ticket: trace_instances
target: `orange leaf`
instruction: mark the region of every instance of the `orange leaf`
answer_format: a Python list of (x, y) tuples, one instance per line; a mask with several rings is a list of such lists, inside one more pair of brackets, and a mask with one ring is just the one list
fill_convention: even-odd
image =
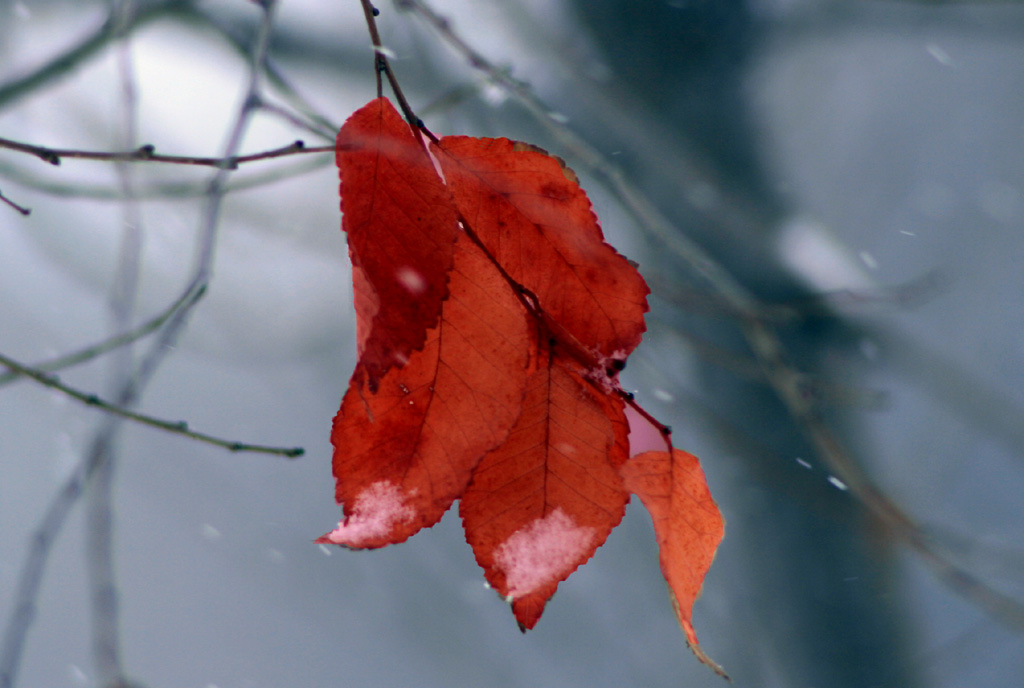
[(338, 135), (336, 156), (341, 178), (343, 227), (347, 234), (353, 263), (357, 312), (357, 336), (361, 356), (358, 374), (367, 376), (371, 391), (388, 370), (405, 362), (411, 353), (423, 346), (427, 330), (435, 326), (447, 293), (447, 276), (453, 261), (453, 243), (458, 232), (457, 219), (451, 200), (422, 143), (386, 98), (378, 98), (354, 113), (342, 127)]
[(558, 159), (535, 148), (503, 139), (482, 139), (460, 136), (447, 136), (434, 149), (462, 217), (510, 277), (534, 294), (558, 336), (564, 330), (579, 345), (605, 358), (623, 361), (642, 339), (649, 288), (633, 266), (605, 242), (589, 200), (572, 173)]
[(337, 500), (344, 505), (344, 520), (320, 541), (360, 548), (378, 547), (403, 541), (422, 528), (435, 524), (466, 487), (474, 467), (486, 452), (503, 442), (518, 415), (526, 382), (528, 354), (532, 346), (522, 309), (501, 276), (475, 245), (463, 236), (455, 243), (455, 262), (450, 281), (450, 296), (444, 304), (439, 324), (428, 332), (423, 349), (412, 354), (406, 366), (393, 368), (382, 378), (375, 393), (366, 381), (354, 374), (334, 423), (332, 435)]
[(724, 534), (724, 520), (711, 496), (697, 458), (681, 449), (674, 449), (672, 454), (662, 451), (648, 451), (632, 457), (620, 469), (626, 489), (639, 497), (651, 515), (658, 545), (661, 570), (667, 581), (674, 609), (692, 650), (700, 660), (724, 676), (722, 669), (701, 651), (692, 622), (692, 607), (700, 592), (705, 576), (711, 565), (716, 549)]
[(514, 613), (522, 630), (533, 628), (559, 583), (590, 558), (621, 519), (629, 497), (612, 462), (621, 463), (628, 455), (627, 428), (623, 417), (612, 423), (587, 383), (571, 364), (545, 353), (527, 383), (521, 414), (505, 443), (487, 455), (479, 465), (459, 505), (468, 541), (491, 586), (512, 603)]

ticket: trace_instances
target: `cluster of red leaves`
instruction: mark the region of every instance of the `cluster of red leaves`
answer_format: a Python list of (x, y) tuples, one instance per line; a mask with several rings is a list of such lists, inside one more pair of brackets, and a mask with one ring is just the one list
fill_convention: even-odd
[(510, 602), (521, 629), (533, 628), (558, 584), (589, 559), (621, 519), (631, 494), (637, 494), (652, 515), (661, 561), (678, 617), (692, 648), (703, 660), (691, 622), (691, 610), (724, 529), (696, 458), (671, 446), (667, 429), (653, 421), (619, 386), (616, 377), (645, 331), (648, 287), (633, 265), (606, 243), (590, 204), (571, 170), (539, 148), (507, 140), (449, 136), (430, 142), (406, 123), (386, 98), (378, 98), (354, 113), (340, 131), (337, 143), (343, 218), (352, 260), (359, 360), (333, 426), (335, 492), (345, 517), (321, 542), (369, 549), (400, 542), (437, 522), (457, 498), (467, 537), (490, 585)]

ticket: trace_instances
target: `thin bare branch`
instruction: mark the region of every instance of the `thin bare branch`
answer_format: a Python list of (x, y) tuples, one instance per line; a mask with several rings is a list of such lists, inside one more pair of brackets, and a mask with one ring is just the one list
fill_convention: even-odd
[[(98, 684), (105, 686), (121, 686), (128, 683), (124, 669), (120, 625), (120, 595), (116, 579), (114, 532), (114, 486), (119, 458), (117, 445), (110, 441), (97, 445), (96, 469), (86, 491), (85, 518), (85, 568), (90, 591), (93, 662)], [(142, 247), (142, 215), (136, 198), (134, 168), (125, 162), (117, 162), (116, 167), (117, 177), (123, 198), (120, 251), (118, 266), (108, 299), (111, 318), (111, 330), (114, 334), (125, 331), (132, 322), (138, 290)], [(117, 129), (119, 147), (134, 148), (138, 141), (138, 95), (132, 51), (128, 30), (137, 10), (135, 0), (115, 0), (112, 5), (113, 28), (120, 86), (121, 120)], [(109, 360), (108, 387), (113, 390), (126, 388), (131, 382), (132, 350), (131, 345), (120, 348)], [(112, 426), (112, 438), (117, 429), (109, 417), (103, 422)]]
[(290, 458), (302, 456), (305, 451), (299, 447), (278, 447), (253, 444), (223, 439), (204, 433), (190, 430), (186, 421), (169, 421), (133, 411), (121, 405), (102, 399), (96, 394), (83, 391), (61, 382), (58, 377), (28, 366), (0, 353), (0, 364), (20, 376), (31, 379), (46, 387), (56, 390), (86, 405), (131, 421), (227, 449), (233, 452), (250, 452), (284, 456)]
[(333, 152), (335, 146), (307, 147), (301, 139), (283, 146), (258, 153), (238, 156), (218, 157), (174, 156), (155, 153), (155, 147), (147, 144), (131, 151), (90, 151), (71, 149), (58, 149), (15, 141), (0, 137), (0, 148), (5, 148), (33, 155), (53, 165), (60, 165), (62, 158), (68, 158), (126, 163), (131, 162), (150, 162), (183, 165), (203, 166), (229, 170), (237, 169), (240, 164), (299, 154)]
[(376, 23), (376, 18), (379, 14), (379, 10), (373, 6), (371, 0), (361, 0), (375, 58), (375, 66), (378, 98), (383, 95), (381, 77), (382, 73), (386, 76), (406, 120), (412, 128), (423, 130), (432, 137), (425, 129), (423, 123), (415, 113), (408, 102), (390, 65), (387, 49), (383, 46)]
[(2, 190), (0, 190), (0, 202), (2, 202), (9, 206), (24, 216), (29, 216), (31, 213), (31, 209), (22, 206), (9, 199), (3, 194)]
[[(115, 186), (80, 183), (64, 183), (32, 175), (27, 171), (0, 163), (0, 172), (22, 187), (39, 191), (51, 196), (70, 198), (85, 198), (107, 201), (121, 202), (124, 198), (121, 189)], [(324, 156), (311, 159), (298, 160), (287, 166), (282, 164), (261, 172), (240, 172), (233, 176), (231, 182), (225, 186), (225, 194), (262, 187), (309, 173), (323, 168), (331, 163), (331, 159)], [(140, 201), (163, 200), (189, 200), (205, 196), (207, 191), (206, 184), (184, 181), (167, 181), (140, 185), (136, 191), (136, 199)], [(334, 147), (325, 147), (321, 149), (306, 149), (306, 152), (333, 153)]]

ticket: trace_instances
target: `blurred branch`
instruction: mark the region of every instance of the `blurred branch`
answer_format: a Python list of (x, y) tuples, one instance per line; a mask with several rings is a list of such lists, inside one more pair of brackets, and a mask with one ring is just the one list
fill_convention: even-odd
[[(93, 661), (98, 684), (102, 686), (121, 686), (127, 683), (123, 664), (119, 614), (120, 594), (116, 584), (114, 533), (114, 486), (119, 453), (112, 439), (117, 429), (111, 417), (104, 421), (111, 427), (111, 441), (99, 444), (94, 476), (87, 486), (85, 512), (85, 569), (90, 590)], [(121, 194), (125, 198), (122, 208), (121, 236), (118, 266), (108, 299), (112, 333), (125, 331), (131, 323), (138, 291), (142, 242), (142, 217), (135, 195), (135, 183), (132, 166), (118, 161), (116, 168)], [(117, 127), (119, 141), (115, 145), (126, 148), (136, 147), (138, 140), (138, 98), (133, 57), (128, 30), (136, 12), (135, 0), (114, 0), (111, 5), (121, 100), (121, 121)], [(110, 389), (125, 388), (131, 380), (132, 351), (130, 346), (120, 348), (112, 360), (108, 376)]]
[(95, 55), (101, 50), (120, 32), (128, 33), (162, 16), (190, 8), (193, 0), (163, 0), (155, 3), (148, 3), (132, 16), (127, 25), (119, 28), (116, 13), (113, 8), (102, 25), (67, 50), (54, 57), (48, 62), (33, 72), (0, 85), (0, 109), (34, 91), (44, 87), (69, 73), (79, 65)]
[(868, 333), (884, 350), (888, 358), (894, 361), (896, 371), (912, 384), (925, 391), (957, 415), (973, 425), (982, 429), (1020, 459), (1024, 459), (1024, 409), (1017, 400), (987, 384), (960, 363), (944, 355), (927, 343), (903, 334), (891, 328), (872, 328)]
[(803, 394), (799, 382), (800, 374), (788, 365), (775, 335), (762, 322), (748, 321), (743, 329), (747, 339), (777, 394), (814, 447), (826, 467), (844, 482), (853, 494), (895, 535), (933, 569), (936, 576), (952, 590), (1016, 631), (1024, 631), (1024, 604), (995, 590), (958, 565), (929, 538), (920, 527), (881, 490), (849, 455), (821, 416), (813, 400)]
[(0, 353), (0, 364), (19, 376), (30, 378), (42, 385), (60, 392), (82, 403), (128, 420), (227, 449), (233, 452), (251, 452), (285, 456), (291, 458), (302, 456), (305, 451), (299, 447), (276, 447), (252, 444), (222, 439), (203, 433), (190, 430), (187, 423), (183, 421), (168, 421), (132, 411), (125, 407), (105, 400), (95, 394), (81, 391), (62, 382), (55, 376), (23, 364)]
[(112, 429), (108, 424), (94, 439), (84, 460), (77, 465), (71, 475), (52, 499), (39, 525), (33, 532), (26, 557), (21, 569), (11, 599), (12, 605), (0, 648), (0, 688), (14, 688), (21, 657), (28, 634), (35, 617), (37, 600), (48, 558), (57, 537), (99, 463), (103, 447), (109, 443)]
[[(286, 76), (273, 60), (268, 56), (265, 62), (264, 71), (267, 81), (275, 87), (286, 101), (297, 111), (310, 121), (301, 125), (329, 140), (334, 140), (339, 127), (325, 115), (317, 110), (310, 102)], [(232, 47), (241, 54), (248, 56), (248, 44), (233, 27), (212, 14), (198, 11), (198, 17), (210, 27), (222, 35)], [(274, 106), (263, 104), (265, 108)]]
[[(851, 407), (861, 409), (878, 410), (887, 407), (888, 397), (884, 391), (835, 383), (818, 376), (805, 373), (797, 373), (797, 383), (800, 387), (801, 395), (824, 407)], [(770, 382), (758, 361), (751, 354), (736, 352), (714, 343), (680, 327), (675, 327), (673, 331), (685, 340), (685, 345), (705, 362), (727, 371), (739, 378), (768, 385)], [(656, 316), (648, 315), (647, 320), (652, 324), (659, 321)]]
[(59, 165), (62, 158), (71, 158), (118, 162), (151, 162), (212, 167), (220, 169), (232, 170), (237, 169), (239, 164), (306, 153), (334, 152), (335, 146), (328, 146), (307, 148), (302, 140), (298, 140), (281, 147), (249, 155), (234, 155), (222, 157), (199, 157), (163, 155), (155, 152), (155, 147), (147, 144), (131, 151), (116, 152), (89, 151), (69, 149), (58, 149), (15, 141), (0, 137), (0, 147), (31, 154), (53, 165)]

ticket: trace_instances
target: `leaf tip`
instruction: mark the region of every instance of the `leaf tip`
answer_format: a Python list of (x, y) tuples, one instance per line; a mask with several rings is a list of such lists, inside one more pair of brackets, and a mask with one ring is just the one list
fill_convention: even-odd
[(410, 523), (415, 515), (415, 510), (408, 504), (405, 496), (396, 484), (383, 480), (372, 484), (357, 495), (351, 508), (346, 510), (347, 514), (339, 523), (337, 527), (320, 538), (315, 542), (325, 544), (334, 544), (352, 548), (366, 548), (379, 547), (394, 541), (393, 533), (397, 527)]
[(527, 594), (543, 586), (562, 579), (574, 568), (581, 553), (592, 549), (596, 535), (596, 529), (577, 525), (572, 518), (560, 508), (556, 508), (544, 517), (534, 521), (527, 527), (516, 532), (497, 548), (495, 555), (495, 563), (505, 574), (509, 593), (514, 599)]

